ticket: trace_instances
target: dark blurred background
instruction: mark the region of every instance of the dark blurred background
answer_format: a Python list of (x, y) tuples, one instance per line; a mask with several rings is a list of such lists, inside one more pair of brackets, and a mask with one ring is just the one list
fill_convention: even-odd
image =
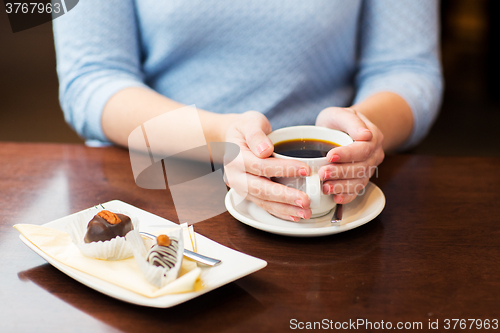
[[(447, 155), (463, 155), (500, 156), (499, 139), (495, 129), (500, 123), (500, 95), (497, 90), (500, 73), (500, 51), (495, 44), (500, 42), (500, 24), (497, 17), (500, 12), (500, 0), (442, 0), (441, 5), (442, 29), (442, 56), (446, 89), (440, 116), (426, 139), (409, 153)], [(83, 142), (64, 121), (58, 100), (58, 85), (51, 23), (13, 34), (10, 28), (6, 14), (0, 5), (0, 89), (0, 141), (26, 141), (79, 143)]]

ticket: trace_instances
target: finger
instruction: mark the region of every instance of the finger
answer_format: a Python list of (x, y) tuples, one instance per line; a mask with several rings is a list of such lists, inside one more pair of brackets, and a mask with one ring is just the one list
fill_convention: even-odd
[(372, 132), (368, 128), (366, 124), (358, 115), (356, 111), (352, 108), (336, 108), (329, 108), (330, 112), (326, 113), (327, 119), (323, 119), (323, 124), (327, 127), (341, 130), (349, 134), (353, 140), (358, 141), (368, 141), (372, 139)]
[(262, 159), (255, 156), (251, 151), (242, 155), (244, 159), (246, 171), (255, 175), (267, 177), (302, 177), (310, 175), (311, 169), (307, 164), (296, 160), (292, 160), (278, 159), (273, 157)]
[(262, 200), (269, 201), (278, 202), (299, 207), (304, 209), (308, 209), (310, 205), (310, 199), (304, 192), (272, 181), (264, 177), (260, 177), (249, 174), (246, 174), (246, 178), (248, 183), (248, 193)]
[(272, 153), (274, 149), (273, 145), (270, 140), (267, 136), (271, 131), (271, 126), (268, 120), (265, 116), (260, 113), (256, 112), (247, 112), (248, 118), (250, 118), (249, 121), (245, 121), (240, 123), (238, 127), (245, 139), (246, 143), (255, 156), (262, 158), (269, 157)]
[(299, 207), (282, 203), (274, 202), (270, 201), (266, 201), (254, 196), (250, 195), (246, 198), (251, 201), (271, 214), (280, 218), (297, 222), (300, 218), (304, 219), (308, 219), (311, 217), (312, 213), (310, 209), (303, 209)]
[(329, 164), (324, 166), (319, 169), (318, 174), (323, 181), (327, 180), (331, 180), (363, 178), (370, 178), (376, 173), (378, 173), (378, 166), (374, 163), (370, 163), (370, 161), (365, 162), (349, 163), (339, 163)]
[(324, 182), (323, 187), (323, 194), (357, 194), (361, 193), (369, 182), (369, 178), (362, 178), (360, 179), (353, 179), (328, 181)]
[(328, 152), (326, 157), (329, 162), (358, 162), (367, 160), (374, 152), (376, 148), (376, 143), (371, 141), (358, 141), (345, 146), (338, 147), (333, 149)]
[[(310, 168), (306, 165), (300, 162), (290, 160), (286, 161), (272, 158), (270, 162), (265, 159), (260, 159), (248, 150), (245, 154), (244, 161), (255, 160), (249, 166), (256, 175), (246, 171), (246, 162), (242, 163), (231, 163), (224, 166), (224, 180), (227, 186), (235, 189), (239, 195), (245, 197), (249, 192), (254, 195), (259, 196), (258, 192), (260, 192), (269, 200), (283, 202), (296, 205), (307, 208), (310, 201), (307, 195), (303, 192), (272, 181), (264, 177), (296, 177), (306, 175), (310, 172)], [(284, 165), (275, 164), (280, 161), (285, 161)]]
[(247, 172), (258, 176), (271, 177), (302, 177), (310, 175), (311, 169), (307, 164), (296, 160), (292, 160), (278, 159), (273, 157), (267, 158), (259, 158), (252, 153), (248, 148), (243, 146), (240, 151), (242, 157), (243, 163), (232, 163), (225, 165), (225, 169), (235, 172), (235, 168), (242, 169), (236, 171), (243, 173)]
[(338, 195), (334, 195), (334, 201), (338, 204), (346, 204), (352, 202), (358, 196), (355, 194), (342, 194)]

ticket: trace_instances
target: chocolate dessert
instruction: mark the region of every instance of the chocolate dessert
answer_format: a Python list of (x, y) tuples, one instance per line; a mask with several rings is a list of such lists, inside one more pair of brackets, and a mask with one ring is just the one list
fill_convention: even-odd
[(87, 231), (84, 238), (85, 243), (110, 240), (116, 237), (123, 237), (130, 231), (134, 229), (130, 217), (122, 214), (116, 214), (106, 210), (103, 210), (96, 215), (87, 225)]
[(170, 269), (174, 267), (177, 261), (177, 252), (179, 248), (178, 240), (169, 237), (165, 235), (161, 235), (157, 237), (157, 244), (150, 249), (147, 256), (147, 261), (152, 265), (165, 268)]

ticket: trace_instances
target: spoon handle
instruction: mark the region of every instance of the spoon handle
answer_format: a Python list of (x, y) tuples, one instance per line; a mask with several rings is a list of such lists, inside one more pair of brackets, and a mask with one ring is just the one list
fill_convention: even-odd
[(206, 265), (211, 266), (215, 266), (219, 265), (222, 261), (218, 259), (211, 258), (186, 249), (184, 249), (184, 251), (183, 255), (186, 257)]
[(340, 225), (342, 218), (343, 212), (343, 208), (342, 204), (337, 204), (331, 220), (331, 224), (334, 225)]

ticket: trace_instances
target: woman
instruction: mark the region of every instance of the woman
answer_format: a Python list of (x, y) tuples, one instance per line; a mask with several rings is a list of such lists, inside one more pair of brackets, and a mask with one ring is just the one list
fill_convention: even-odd
[[(336, 203), (349, 203), (366, 184), (375, 169), (383, 160), (384, 152), (411, 147), (424, 137), (436, 117), (442, 93), (442, 82), (438, 51), (438, 2), (434, 0), (393, 0), (241, 1), (235, 2), (207, 1), (174, 1), (132, 0), (108, 1), (87, 0), (81, 2), (70, 12), (54, 21), (54, 34), (57, 53), (61, 104), (67, 120), (80, 135), (90, 141), (111, 142), (126, 147), (129, 133), (147, 120), (189, 104), (196, 104), (207, 141), (227, 141), (240, 145), (247, 168), (241, 173), (248, 185), (247, 198), (278, 217), (294, 221), (311, 216), (308, 197), (304, 193), (270, 181), (267, 176), (307, 176), (311, 170), (299, 162), (271, 159), (273, 147), (266, 135), (274, 128), (295, 125), (313, 124), (343, 130), (357, 142), (348, 146), (333, 149), (327, 156), (332, 163), (319, 171), (325, 181), (323, 192), (333, 193)], [(230, 184), (239, 192), (245, 186)], [(355, 172), (344, 173), (348, 168), (354, 168)]]

